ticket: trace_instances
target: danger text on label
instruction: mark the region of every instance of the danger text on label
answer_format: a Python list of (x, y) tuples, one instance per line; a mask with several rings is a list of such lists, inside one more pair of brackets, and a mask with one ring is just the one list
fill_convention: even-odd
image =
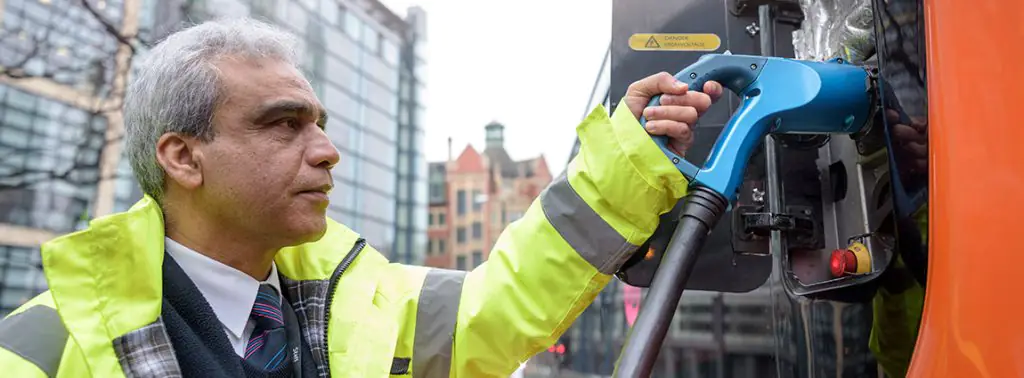
[(714, 34), (647, 34), (635, 34), (630, 37), (629, 44), (632, 49), (637, 50), (665, 50), (688, 51), (713, 51), (718, 49), (721, 43), (720, 38)]

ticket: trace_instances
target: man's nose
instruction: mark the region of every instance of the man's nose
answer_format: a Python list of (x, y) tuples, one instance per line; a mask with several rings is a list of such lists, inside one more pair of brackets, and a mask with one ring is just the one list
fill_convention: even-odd
[(319, 127), (314, 127), (314, 134), (307, 150), (307, 157), (309, 164), (318, 167), (329, 169), (333, 168), (340, 160), (340, 153), (333, 144), (324, 130)]

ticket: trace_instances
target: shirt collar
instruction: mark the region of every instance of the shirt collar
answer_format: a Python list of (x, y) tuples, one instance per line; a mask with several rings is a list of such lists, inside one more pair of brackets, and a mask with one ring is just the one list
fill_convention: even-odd
[(266, 283), (272, 285), (280, 296), (281, 290), (276, 265), (272, 263), (271, 271), (266, 281), (258, 281), (247, 274), (188, 248), (169, 238), (165, 238), (165, 249), (190, 278), (212, 308), (219, 321), (236, 337), (241, 337), (247, 324), (260, 285)]

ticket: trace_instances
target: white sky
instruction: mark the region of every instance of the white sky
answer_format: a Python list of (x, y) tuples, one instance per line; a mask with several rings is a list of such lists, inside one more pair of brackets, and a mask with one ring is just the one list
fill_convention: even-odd
[(425, 148), (428, 161), (441, 161), (448, 157), (447, 137), (453, 137), (452, 153), (455, 158), (469, 142), (480, 151), (484, 146), (484, 126), (494, 119), (505, 125), (505, 146), (512, 158), (517, 160), (544, 155), (554, 176), (563, 170), (575, 138), (575, 128), (581, 120), (610, 39), (611, 31), (611, 0), (530, 0), (522, 1), (452, 0), (381, 0), (403, 18), (408, 7), (417, 5), (425, 9), (427, 22), (426, 113), (424, 118), (426, 134)]

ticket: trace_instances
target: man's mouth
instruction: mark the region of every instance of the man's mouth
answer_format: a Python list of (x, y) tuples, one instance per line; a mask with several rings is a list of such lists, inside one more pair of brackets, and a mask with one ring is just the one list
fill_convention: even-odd
[(312, 198), (318, 201), (322, 201), (326, 202), (329, 201), (328, 193), (332, 190), (333, 186), (328, 184), (304, 190), (299, 192), (300, 196)]

